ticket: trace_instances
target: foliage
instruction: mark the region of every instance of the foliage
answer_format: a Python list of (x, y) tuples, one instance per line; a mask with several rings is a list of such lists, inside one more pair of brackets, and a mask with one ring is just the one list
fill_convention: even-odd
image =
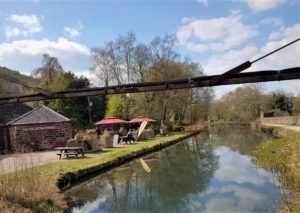
[[(104, 46), (91, 49), (91, 58), (93, 62), (93, 66), (91, 72), (106, 86), (114, 84), (120, 84), (138, 82), (166, 81), (180, 79), (187, 79), (204, 74), (201, 65), (193, 62), (187, 59), (182, 59), (175, 46), (177, 41), (175, 35), (167, 35), (163, 37), (156, 36), (149, 44), (138, 43), (134, 33), (130, 32), (123, 36), (121, 35), (115, 40), (107, 42)], [(152, 117), (161, 120), (171, 120), (177, 123), (188, 122), (196, 122), (201, 119), (207, 119), (209, 113), (210, 101), (213, 95), (212, 89), (184, 89), (186, 90), (171, 91), (153, 92), (123, 96), (113, 96), (108, 103), (106, 114), (118, 117), (126, 118), (141, 115)]]
[(0, 75), (19, 82), (30, 84), (30, 83), (34, 83), (35, 81), (35, 79), (30, 76), (25, 75), (20, 73), (19, 71), (15, 71), (7, 68), (5, 67), (0, 67)]
[[(285, 187), (296, 193), (300, 186), (300, 155), (299, 151), (300, 145), (300, 133), (298, 132), (272, 127), (264, 127), (263, 125), (263, 129), (267, 131), (271, 131), (273, 134), (280, 135), (280, 138), (264, 143), (260, 144), (257, 148), (255, 152), (256, 160), (257, 164), (263, 166), (267, 169), (272, 171), (277, 177), (281, 184)], [(300, 212), (300, 199), (299, 195), (291, 196), (291, 194), (285, 191), (284, 192), (285, 202), (288, 212)]]
[[(87, 97), (77, 97), (79, 98), (66, 99), (62, 99), (52, 100), (45, 103), (54, 110), (70, 119), (72, 123), (75, 130), (78, 130), (85, 127), (89, 124), (89, 116), (88, 101)], [(91, 85), (89, 80), (83, 76), (79, 77), (75, 76), (72, 72), (63, 73), (62, 76), (54, 80), (47, 86), (50, 91), (56, 91), (74, 89), (89, 88)], [(105, 97), (91, 97), (90, 100), (93, 104), (91, 107), (92, 115), (92, 122), (103, 117), (105, 105)]]
[(247, 86), (240, 87), (222, 97), (222, 99), (214, 102), (212, 112), (212, 120), (238, 121), (249, 121), (254, 119), (260, 116), (260, 113), (263, 100), (263, 94), (260, 85), (249, 85), (251, 86), (245, 85)]
[(125, 95), (111, 95), (113, 96), (109, 96), (107, 103), (107, 110), (105, 115), (124, 119), (129, 119), (130, 115), (128, 105), (129, 107), (129, 98)]
[(293, 99), (293, 105), (292, 103), (293, 107), (293, 115), (300, 115), (300, 94), (298, 94), (298, 96)]
[(283, 91), (276, 91), (278, 92), (274, 92), (271, 94), (266, 102), (266, 105), (268, 109), (278, 110), (284, 112), (288, 112), (286, 113), (291, 114), (293, 109), (292, 108), (291, 99), (291, 95), (286, 93)]
[(0, 212), (38, 212), (42, 213), (53, 212), (62, 212), (67, 206), (65, 203), (63, 195), (58, 193), (58, 190), (54, 182), (51, 182), (52, 179), (51, 176), (44, 176), (43, 172), (37, 167), (33, 167), (36, 165), (31, 157), (25, 156), (21, 156), (17, 163), (10, 165), (17, 169), (22, 168), (22, 169), (10, 174), (0, 175), (0, 186), (1, 190), (0, 201)]
[(169, 121), (170, 120), (165, 120), (163, 123), (164, 127), (165, 125), (168, 131), (173, 131), (173, 122)]
[[(0, 78), (0, 95), (11, 96), (9, 95), (14, 95), (29, 94), (33, 92), (33, 91), (28, 88), (26, 88), (23, 86), (16, 83), (12, 83), (12, 82), (2, 78)], [(29, 76), (24, 75), (16, 71), (11, 70), (5, 67), (0, 67), (0, 75), (12, 80), (34, 86), (38, 85), (39, 83), (37, 80)]]

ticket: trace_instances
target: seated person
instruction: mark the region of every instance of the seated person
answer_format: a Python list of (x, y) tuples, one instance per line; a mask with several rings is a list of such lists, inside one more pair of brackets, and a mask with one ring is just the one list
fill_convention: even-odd
[(127, 136), (120, 137), (121, 141), (120, 139), (120, 142), (125, 142), (127, 145), (129, 141), (130, 144), (131, 142), (135, 142), (135, 139), (132, 134), (132, 130), (130, 129), (128, 132)]

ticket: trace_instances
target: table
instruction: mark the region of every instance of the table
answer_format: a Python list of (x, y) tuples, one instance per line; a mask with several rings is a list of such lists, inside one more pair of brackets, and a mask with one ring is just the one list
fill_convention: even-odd
[(59, 153), (56, 154), (60, 157), (58, 158), (61, 159), (61, 156), (64, 155), (68, 158), (70, 157), (68, 156), (75, 156), (77, 159), (79, 153), (80, 154), (81, 154), (83, 158), (84, 156), (83, 148), (81, 147), (58, 147), (54, 149), (59, 150)]

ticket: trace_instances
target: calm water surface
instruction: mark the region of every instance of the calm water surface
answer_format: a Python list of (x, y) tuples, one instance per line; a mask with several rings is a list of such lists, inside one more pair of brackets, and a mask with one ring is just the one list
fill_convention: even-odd
[(220, 128), (212, 129), (186, 141), (143, 158), (151, 169), (151, 173), (145, 172), (139, 160), (134, 161), (91, 179), (72, 188), (67, 193), (76, 203), (73, 208), (74, 213), (82, 212), (86, 213), (119, 212), (216, 212), (272, 212), (279, 206), (280, 194), (276, 182), (271, 173), (255, 165), (251, 160), (251, 154), (257, 144), (269, 139), (267, 135), (252, 132), (249, 128), (229, 128)]

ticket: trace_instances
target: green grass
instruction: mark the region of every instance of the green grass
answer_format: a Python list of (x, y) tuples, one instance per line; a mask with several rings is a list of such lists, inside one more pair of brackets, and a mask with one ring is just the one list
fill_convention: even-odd
[(300, 156), (299, 152), (300, 146), (300, 132), (284, 129), (277, 127), (269, 127), (263, 126), (262, 129), (267, 132), (271, 133), (278, 137), (270, 141), (260, 144), (255, 151), (254, 154), (256, 158), (256, 163), (261, 166), (273, 172), (283, 186), (293, 192), (292, 194), (285, 192), (284, 200), (286, 205), (286, 210), (293, 212), (300, 212), (300, 198), (299, 194), (300, 184)]
[[(194, 132), (179, 132), (170, 134), (169, 136), (159, 137), (145, 141), (138, 142), (137, 144), (128, 145), (121, 147), (106, 149), (97, 153), (87, 153), (85, 158), (71, 159), (64, 159), (57, 162), (47, 164), (42, 166), (38, 166), (9, 174), (0, 176), (0, 186), (8, 192), (4, 194), (0, 194), (0, 211), (7, 211), (12, 202), (16, 202), (14, 206), (18, 209), (14, 212), (25, 212), (28, 210), (35, 212), (55, 212), (66, 207), (66, 203), (60, 195), (59, 188), (56, 186), (65, 187), (70, 181), (70, 179), (75, 180), (82, 177), (102, 169), (106, 166), (115, 166), (123, 162), (125, 158), (133, 158), (147, 151), (154, 151), (154, 148), (158, 148), (189, 136)], [(39, 188), (32, 192), (30, 187), (25, 187), (21, 190), (18, 189), (28, 182), (33, 182), (31, 179), (36, 181)], [(31, 199), (30, 203), (26, 202), (26, 197), (30, 198), (32, 193), (36, 193), (37, 201)], [(11, 200), (9, 195), (12, 189), (15, 194), (15, 199)], [(43, 188), (48, 188), (49, 195), (48, 197)], [(21, 203), (17, 203), (21, 200)], [(64, 185), (59, 184), (64, 183)]]
[(128, 145), (122, 147), (110, 148), (100, 152), (96, 153), (85, 154), (85, 158), (74, 159), (70, 160), (62, 160), (58, 162), (48, 164), (40, 167), (44, 172), (46, 174), (52, 175), (53, 179), (56, 180), (62, 176), (68, 173), (72, 173), (76, 176), (87, 169), (104, 164), (123, 157), (124, 156), (131, 155), (141, 151), (143, 151), (152, 147), (159, 144), (164, 144), (177, 139), (191, 134), (191, 132), (180, 132), (178, 133), (172, 133), (171, 135), (148, 140), (146, 141), (142, 141), (136, 144)]

